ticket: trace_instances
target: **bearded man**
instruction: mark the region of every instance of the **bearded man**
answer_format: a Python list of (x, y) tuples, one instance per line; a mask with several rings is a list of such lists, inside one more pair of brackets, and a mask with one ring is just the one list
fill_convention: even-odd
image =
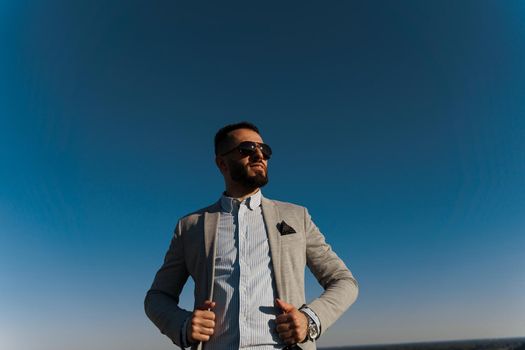
[[(298, 347), (305, 349), (316, 349), (315, 342), (357, 298), (358, 286), (351, 272), (326, 242), (324, 237), (313, 222), (306, 208), (295, 204), (268, 199), (262, 195), (261, 188), (268, 183), (268, 162), (272, 154), (270, 146), (264, 143), (257, 127), (247, 121), (222, 127), (215, 136), (215, 162), (225, 180), (225, 191), (216, 203), (187, 215), (179, 220), (164, 260), (145, 299), (145, 312), (155, 325), (178, 346), (218, 350), (239, 348), (267, 350)], [(318, 298), (306, 303), (304, 285), (305, 265), (309, 268), (325, 291)], [(194, 310), (188, 311), (179, 307), (179, 296), (189, 276), (194, 280)]]

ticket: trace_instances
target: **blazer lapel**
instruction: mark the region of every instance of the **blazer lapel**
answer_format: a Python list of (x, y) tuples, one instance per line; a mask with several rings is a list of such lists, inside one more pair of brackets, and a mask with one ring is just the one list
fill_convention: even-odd
[(267, 231), (270, 250), (277, 292), (279, 299), (283, 296), (282, 292), (283, 292), (281, 280), (281, 260), (280, 262), (281, 254), (280, 255), (281, 247), (281, 236), (277, 228), (277, 223), (280, 222), (280, 216), (276, 206), (272, 201), (263, 197), (261, 202), (263, 217)]
[(207, 265), (207, 275), (208, 291), (207, 295), (209, 300), (212, 300), (213, 296), (213, 289), (215, 273), (216, 240), (216, 236), (220, 214), (220, 203), (218, 202), (211, 207), (209, 211), (204, 212), (204, 236), (205, 250)]

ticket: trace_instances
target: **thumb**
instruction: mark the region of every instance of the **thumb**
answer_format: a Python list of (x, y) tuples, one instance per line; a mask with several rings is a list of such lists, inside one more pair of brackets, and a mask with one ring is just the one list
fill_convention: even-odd
[(286, 313), (288, 313), (292, 311), (292, 310), (296, 308), (291, 304), (287, 303), (284, 301), (278, 298), (277, 297), (276, 302), (277, 306), (283, 311)]
[(214, 308), (216, 304), (214, 301), (206, 300), (203, 304), (198, 307), (197, 308), (197, 309), (202, 310), (210, 310)]

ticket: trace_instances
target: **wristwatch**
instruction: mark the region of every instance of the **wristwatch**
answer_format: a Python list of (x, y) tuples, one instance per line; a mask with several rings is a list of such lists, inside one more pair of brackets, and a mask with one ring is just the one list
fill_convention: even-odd
[(317, 326), (313, 320), (309, 317), (308, 318), (308, 325), (307, 336), (308, 340), (313, 341), (317, 339), (319, 335), (319, 331)]
[(314, 321), (309, 315), (308, 313), (300, 309), (299, 311), (301, 311), (306, 317), (308, 321), (307, 330), (307, 336), (306, 338), (303, 342), (316, 340), (319, 336), (319, 330), (317, 325)]

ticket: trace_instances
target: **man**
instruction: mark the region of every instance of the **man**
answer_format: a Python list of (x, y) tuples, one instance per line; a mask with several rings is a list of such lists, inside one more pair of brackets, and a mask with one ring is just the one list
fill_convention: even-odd
[[(250, 123), (242, 122), (223, 127), (215, 136), (215, 161), (225, 179), (225, 192), (215, 204), (190, 214), (179, 220), (163, 264), (157, 273), (145, 300), (145, 312), (155, 325), (178, 346), (195, 348), (202, 346), (207, 349), (280, 349), (295, 344), (304, 349), (315, 349), (315, 341), (356, 299), (358, 292), (357, 284), (350, 271), (326, 242), (305, 208), (294, 204), (271, 200), (263, 197), (260, 188), (268, 183), (268, 162), (272, 153), (271, 148), (263, 142), (257, 127)], [(304, 276), (305, 265), (309, 268), (324, 289), (320, 297), (305, 305)], [(195, 304), (193, 313), (178, 307), (179, 296), (189, 276), (193, 277)]]

